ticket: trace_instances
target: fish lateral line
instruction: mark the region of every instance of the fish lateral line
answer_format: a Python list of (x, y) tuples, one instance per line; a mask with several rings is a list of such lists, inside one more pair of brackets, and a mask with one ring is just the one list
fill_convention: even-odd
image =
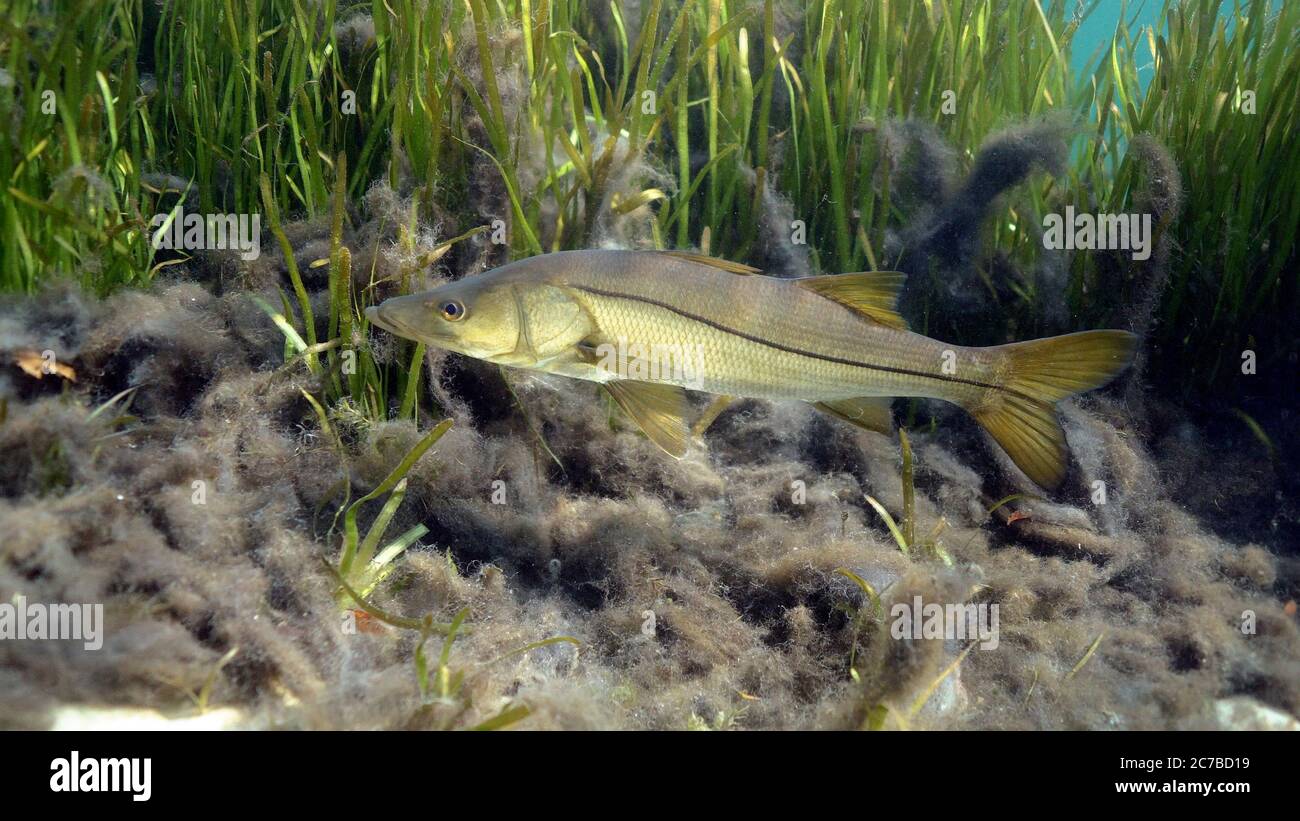
[(1032, 397), (1000, 385), (973, 380), (860, 361), (807, 351), (743, 332), (706, 318), (654, 299), (599, 289), (588, 286), (569, 285), (572, 289), (608, 298), (629, 300), (659, 307), (687, 319), (698, 322), (725, 333), (784, 352), (828, 362), (882, 372), (933, 379), (938, 381), (961, 384), (1004, 392), (1031, 401), (1038, 401)]

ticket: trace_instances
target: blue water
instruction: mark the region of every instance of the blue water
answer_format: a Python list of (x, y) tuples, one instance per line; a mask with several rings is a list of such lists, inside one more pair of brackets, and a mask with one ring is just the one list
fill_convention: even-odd
[[(1074, 77), (1079, 78), (1090, 74), (1109, 47), (1122, 11), (1131, 30), (1135, 35), (1138, 27), (1156, 25), (1160, 20), (1159, 14), (1163, 0), (1148, 0), (1141, 2), (1125, 4), (1117, 0), (1101, 0), (1097, 7), (1084, 22), (1076, 33), (1072, 43), (1071, 66)], [(1151, 69), (1139, 70), (1139, 78), (1144, 85), (1151, 73)], [(1145, 44), (1140, 44), (1138, 54), (1145, 54)]]
[[(1164, 0), (1138, 0), (1126, 3), (1121, 0), (1101, 0), (1081, 26), (1072, 40), (1071, 67), (1075, 79), (1089, 76), (1108, 50), (1118, 22), (1123, 13), (1134, 41), (1135, 52), (1144, 62), (1139, 66), (1138, 77), (1143, 88), (1152, 75), (1149, 52), (1144, 36), (1139, 36), (1141, 27), (1156, 26), (1162, 34), (1166, 26), (1160, 15)], [(1231, 0), (1222, 0), (1220, 15), (1227, 18), (1234, 17), (1236, 4)], [(1278, 13), (1284, 0), (1269, 0), (1270, 14)], [(1228, 31), (1233, 29), (1230, 21)]]

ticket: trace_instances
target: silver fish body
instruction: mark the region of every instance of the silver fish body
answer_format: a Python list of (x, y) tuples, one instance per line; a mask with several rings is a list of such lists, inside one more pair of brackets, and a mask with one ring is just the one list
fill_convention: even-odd
[(394, 299), (366, 311), (372, 322), (396, 333), (493, 362), (600, 382), (661, 446), (678, 457), (684, 452), (683, 426), (676, 420), (680, 399), (668, 389), (687, 388), (738, 397), (807, 401), (838, 417), (876, 430), (888, 421), (887, 398), (922, 396), (953, 402), (972, 412), (1033, 480), (1050, 487), (1065, 475), (1065, 444), (1051, 407), (1060, 398), (1101, 385), (1127, 364), (1133, 349), (1133, 336), (1122, 331), (1095, 331), (980, 349), (955, 345), (910, 332), (893, 308), (903, 275), (881, 272), (788, 279), (767, 277), (734, 263), (677, 252), (575, 251), (532, 257), (416, 295)]

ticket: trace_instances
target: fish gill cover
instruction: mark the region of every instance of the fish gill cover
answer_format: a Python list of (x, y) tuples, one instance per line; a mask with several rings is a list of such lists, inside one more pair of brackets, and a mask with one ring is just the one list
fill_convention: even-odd
[[(1300, 710), (1295, 403), (1300, 5), (1166, 2), (1153, 28), (1130, 28), (1122, 12), (1100, 48), (1074, 41), (1090, 10), (1068, 3), (667, 2), (386, 2), (9, 0), (0, 38), (0, 710), (0, 727), (99, 726), (148, 719), (200, 726), (347, 728), (1165, 728), (1295, 726)], [(1137, 334), (1137, 359), (1113, 384), (1059, 406), (1071, 461), (1062, 487), (1045, 493), (954, 406), (922, 398), (894, 403), (895, 434), (853, 428), (803, 403), (690, 395), (695, 445), (681, 461), (665, 456), (597, 385), (483, 363), (371, 327), (366, 308), (545, 252), (584, 248), (688, 250), (754, 266), (774, 278), (891, 269), (908, 274), (899, 307), (913, 330), (954, 345), (994, 345), (1100, 327)], [(60, 639), (52, 608), (71, 605), (98, 638)]]

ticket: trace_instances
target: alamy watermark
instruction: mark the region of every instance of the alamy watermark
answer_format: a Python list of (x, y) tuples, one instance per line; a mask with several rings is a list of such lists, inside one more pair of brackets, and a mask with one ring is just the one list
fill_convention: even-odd
[(73, 750), (68, 757), (59, 757), (52, 760), (50, 766), (51, 771), (50, 788), (52, 792), (121, 792), (130, 793), (134, 802), (148, 801), (151, 797), (151, 758), (82, 758), (77, 750)]
[(921, 596), (915, 595), (910, 605), (902, 602), (894, 604), (890, 610), (891, 621), (890, 636), (896, 640), (909, 639), (978, 640), (980, 650), (996, 650), (999, 644), (999, 604), (924, 603)]
[(1138, 261), (1148, 260), (1151, 254), (1151, 213), (1139, 214), (1076, 213), (1073, 206), (1067, 206), (1063, 215), (1052, 213), (1044, 216), (1044, 232), (1042, 241), (1045, 248), (1056, 250), (1132, 250), (1132, 259)]
[(597, 369), (622, 379), (674, 384), (695, 389), (703, 389), (703, 345), (647, 344), (633, 342), (620, 338), (616, 344), (604, 343), (596, 347)]
[(156, 249), (189, 250), (237, 250), (244, 261), (256, 260), (260, 255), (260, 214), (240, 214), (218, 213), (210, 214), (186, 213), (181, 207), (172, 212), (155, 214), (150, 221), (152, 247)]
[(86, 650), (98, 650), (102, 647), (104, 623), (103, 604), (87, 604), (65, 603), (54, 604), (30, 603), (22, 594), (14, 596), (11, 602), (0, 603), (0, 640), (63, 640), (82, 641)]

